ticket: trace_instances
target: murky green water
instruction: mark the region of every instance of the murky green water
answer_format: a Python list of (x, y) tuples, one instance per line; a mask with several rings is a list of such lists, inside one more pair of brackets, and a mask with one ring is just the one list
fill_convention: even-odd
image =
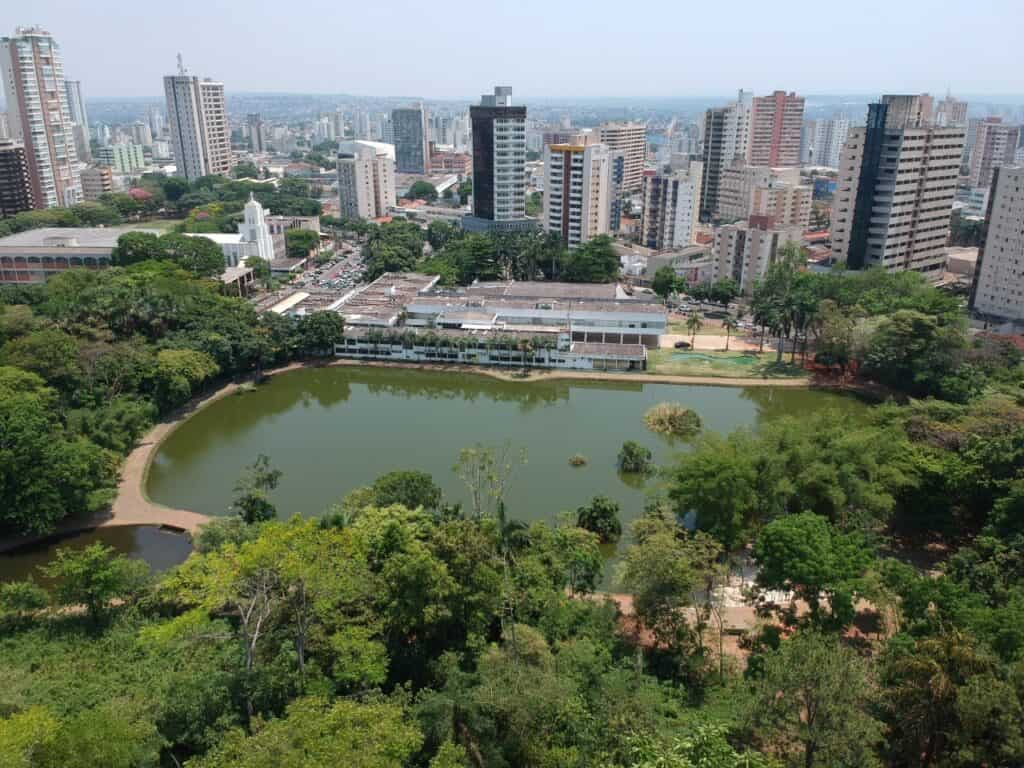
[[(659, 465), (670, 462), (674, 453), (688, 449), (648, 431), (641, 418), (649, 407), (663, 401), (677, 401), (699, 412), (706, 429), (727, 432), (740, 427), (755, 428), (765, 420), (833, 406), (855, 417), (866, 407), (852, 398), (801, 389), (708, 387), (597, 381), (502, 382), (484, 376), (398, 369), (340, 367), (302, 370), (275, 377), (256, 390), (227, 397), (195, 415), (172, 434), (155, 457), (148, 480), (148, 494), (159, 503), (213, 515), (227, 514), (236, 478), (259, 453), (266, 453), (284, 476), (273, 498), (281, 515), (317, 515), (348, 492), (395, 468), (428, 471), (450, 499), (468, 502), (466, 491), (452, 469), (460, 449), (478, 442), (497, 445), (506, 440), (527, 450), (528, 463), (517, 470), (506, 498), (509, 514), (528, 520), (554, 520), (560, 510), (573, 510), (599, 493), (620, 502), (624, 524), (641, 512), (645, 489), (659, 480), (639, 481), (619, 476), (614, 465), (623, 440), (636, 440), (651, 448)], [(586, 467), (572, 468), (567, 459), (578, 452), (588, 459)]]
[(130, 557), (145, 560), (154, 572), (160, 572), (180, 563), (187, 558), (192, 549), (190, 538), (186, 535), (163, 530), (155, 526), (120, 526), (101, 528), (52, 538), (5, 553), (0, 553), (0, 581), (20, 580), (30, 576), (45, 587), (51, 584), (38, 570), (38, 566), (47, 564), (53, 558), (57, 548), (83, 549), (96, 542), (100, 542)]

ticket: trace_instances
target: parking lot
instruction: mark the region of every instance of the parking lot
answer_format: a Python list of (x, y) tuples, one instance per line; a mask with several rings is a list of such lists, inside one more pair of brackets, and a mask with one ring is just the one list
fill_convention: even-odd
[(296, 287), (305, 288), (318, 288), (345, 291), (352, 289), (362, 283), (365, 275), (365, 265), (359, 250), (355, 250), (342, 257), (336, 257), (305, 272), (292, 284)]

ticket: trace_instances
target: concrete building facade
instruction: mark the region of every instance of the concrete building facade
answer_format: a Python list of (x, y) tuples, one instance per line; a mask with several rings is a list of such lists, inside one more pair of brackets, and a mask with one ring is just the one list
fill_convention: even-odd
[(0, 218), (8, 217), (35, 207), (27, 157), (23, 145), (8, 139), (0, 139)]
[(624, 174), (622, 184), (622, 193), (640, 192), (642, 188), (647, 147), (646, 140), (646, 127), (643, 123), (623, 122), (608, 122), (601, 125), (598, 132), (600, 142), (605, 145), (612, 151), (621, 151), (624, 156)]
[(179, 75), (164, 77), (164, 85), (172, 148), (178, 175), (191, 182), (205, 175), (228, 176), (235, 163), (230, 143), (230, 129), (227, 117), (223, 83), (189, 76), (180, 68)]
[(643, 210), (640, 227), (640, 242), (644, 247), (657, 251), (688, 246), (694, 243), (700, 212), (700, 196), (702, 187), (703, 165), (700, 161), (692, 161), (687, 170), (680, 170), (667, 175), (647, 170), (644, 175), (643, 200)]
[(987, 215), (987, 233), (979, 255), (970, 297), (970, 308), (990, 320), (1024, 326), (1024, 166), (1006, 166), (995, 168)]
[(929, 97), (925, 96), (884, 96), (881, 103), (870, 104), (866, 127), (852, 128), (843, 151), (832, 217), (832, 257), (854, 269), (878, 266), (891, 271), (914, 270), (938, 279), (944, 269), (952, 208), (957, 188), (965, 131), (961, 126), (939, 128), (924, 119), (931, 116)]
[(769, 96), (755, 97), (752, 102), (748, 159), (750, 164), (755, 166), (796, 167), (800, 165), (801, 132), (803, 124), (804, 98), (784, 91), (776, 91)]
[(769, 266), (777, 260), (780, 250), (788, 243), (800, 244), (801, 230), (777, 227), (769, 217), (752, 217), (749, 222), (741, 222), (715, 227), (712, 246), (711, 277), (712, 281), (729, 278), (735, 281), (744, 295), (750, 295), (757, 280), (764, 276)]
[(3, 79), (10, 137), (23, 145), (28, 166), (33, 200), (36, 207), (45, 208), (74, 205), (82, 200), (79, 162), (60, 49), (50, 34), (39, 27), (18, 27), (13, 36), (0, 38), (0, 75)]
[(753, 213), (754, 195), (755, 189), (762, 188), (766, 189), (786, 185), (793, 187), (800, 185), (800, 174), (798, 168), (761, 167), (738, 163), (722, 170), (718, 194), (718, 204), (714, 214), (726, 222), (745, 220)]
[(96, 166), (82, 170), (81, 177), (84, 199), (90, 201), (96, 201), (104, 194), (113, 192), (113, 176), (112, 169), (107, 166)]
[(88, 162), (91, 158), (91, 154), (89, 138), (90, 134), (87, 111), (82, 93), (81, 82), (77, 80), (65, 80), (65, 89), (71, 118), (73, 125), (73, 130), (78, 158), (80, 162)]
[(567, 248), (575, 248), (598, 235), (607, 234), (610, 230), (611, 157), (609, 149), (604, 144), (590, 142), (577, 144), (556, 144), (546, 146), (544, 152), (545, 193), (543, 200), (542, 225), (545, 231), (557, 234)]
[(384, 217), (397, 202), (395, 180), (395, 147), (389, 144), (359, 140), (341, 142), (337, 156), (340, 215), (344, 219), (372, 219)]
[(127, 174), (141, 170), (147, 166), (142, 145), (134, 144), (116, 144), (98, 148), (95, 154), (95, 160), (97, 164), (111, 167), (119, 173)]

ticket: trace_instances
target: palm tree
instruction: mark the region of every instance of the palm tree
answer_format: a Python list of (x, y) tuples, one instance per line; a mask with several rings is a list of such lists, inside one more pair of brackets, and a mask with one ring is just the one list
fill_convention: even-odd
[(723, 319), (723, 327), (726, 329), (727, 335), (725, 350), (728, 352), (731, 335), (738, 327), (738, 321), (733, 315), (729, 314)]
[(686, 322), (686, 328), (691, 334), (691, 348), (694, 348), (696, 333), (703, 328), (703, 322), (700, 316), (697, 312), (693, 312), (689, 316)]

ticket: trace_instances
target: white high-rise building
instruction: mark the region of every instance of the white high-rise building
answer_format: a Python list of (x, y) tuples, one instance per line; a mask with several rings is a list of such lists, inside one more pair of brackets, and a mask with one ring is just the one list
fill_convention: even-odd
[(817, 121), (812, 159), (811, 164), (833, 168), (838, 168), (842, 149), (847, 137), (850, 127), (850, 121), (845, 118), (835, 118), (833, 119)]
[(496, 86), (493, 93), (481, 96), (481, 104), (470, 106), (473, 156), (473, 213), (462, 220), (463, 228), (472, 231), (511, 231), (536, 229), (537, 221), (526, 217), (526, 127), (527, 107), (512, 105), (511, 87)]
[(692, 160), (686, 170), (678, 170), (668, 175), (649, 170), (644, 172), (643, 183), (643, 208), (640, 231), (640, 241), (643, 246), (655, 250), (685, 247), (694, 243), (699, 220), (703, 170), (703, 162)]
[(970, 300), (971, 309), (996, 322), (1010, 322), (1024, 326), (1024, 166), (1006, 165), (995, 169), (987, 221), (987, 233), (979, 255)]
[(701, 195), (701, 216), (708, 220), (716, 213), (719, 203), (719, 187), (723, 170), (732, 166), (737, 162), (746, 163), (749, 155), (753, 101), (752, 92), (740, 90), (736, 101), (724, 107), (708, 110), (705, 116), (703, 144), (703, 187)]
[(340, 213), (342, 219), (373, 219), (385, 216), (396, 203), (395, 168), (395, 147), (389, 144), (360, 140), (341, 142), (337, 158)]
[(191, 181), (207, 175), (228, 175), (236, 162), (230, 146), (230, 130), (227, 118), (223, 83), (200, 79), (186, 74), (179, 57), (179, 75), (165, 76), (164, 83), (172, 147), (178, 174)]
[(944, 269), (952, 208), (957, 189), (965, 132), (964, 126), (936, 127), (931, 122), (930, 96), (884, 96), (882, 102), (869, 105), (866, 127), (851, 128), (841, 159), (832, 215), (832, 257), (854, 269), (878, 266), (891, 271), (916, 270), (937, 279)]
[(611, 208), (611, 158), (608, 146), (595, 142), (573, 144), (558, 144), (546, 146), (544, 154), (544, 205), (542, 220), (544, 230), (559, 235), (564, 245), (571, 249), (589, 241), (594, 236), (608, 233)]
[(1020, 142), (1021, 126), (1002, 123), (1001, 118), (989, 118), (978, 125), (974, 147), (971, 156), (970, 171), (968, 185), (973, 188), (981, 187), (987, 189), (991, 187), (994, 170), (1000, 166), (1014, 163), (1016, 150)]
[(4, 83), (10, 137), (24, 145), (33, 197), (36, 205), (43, 208), (74, 205), (83, 199), (73, 120), (71, 114), (59, 47), (50, 34), (39, 27), (18, 27), (12, 37), (0, 38), (0, 74)]

